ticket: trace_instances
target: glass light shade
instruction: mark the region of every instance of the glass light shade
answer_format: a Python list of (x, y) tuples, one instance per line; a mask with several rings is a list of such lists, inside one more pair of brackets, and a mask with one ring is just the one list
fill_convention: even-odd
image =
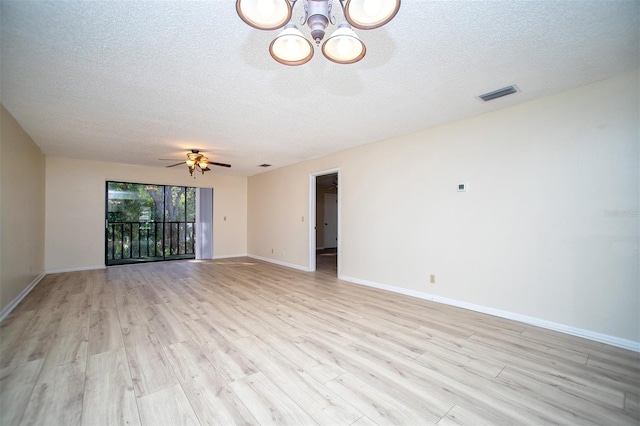
[(347, 0), (345, 7), (345, 17), (352, 26), (359, 29), (372, 29), (380, 27), (384, 25), (394, 18), (400, 7), (401, 0)]
[(366, 52), (366, 47), (351, 28), (348, 24), (344, 23), (339, 25), (338, 29), (325, 41), (322, 47), (322, 52), (327, 59), (340, 64), (349, 64), (357, 62), (365, 56)]
[(301, 65), (307, 62), (312, 58), (314, 53), (312, 44), (307, 40), (294, 24), (287, 24), (284, 30), (272, 42), (269, 49), (271, 56), (278, 62), (290, 66)]
[(263, 30), (272, 30), (280, 28), (286, 24), (291, 18), (292, 10), (291, 5), (288, 0), (236, 0), (236, 9), (238, 14), (243, 21), (252, 27)]
[(202, 169), (204, 170), (205, 169), (208, 167), (208, 160), (206, 157), (202, 157), (199, 161), (198, 166)]
[(193, 168), (195, 165), (195, 161), (193, 159), (190, 159), (186, 160), (186, 163), (189, 168)]

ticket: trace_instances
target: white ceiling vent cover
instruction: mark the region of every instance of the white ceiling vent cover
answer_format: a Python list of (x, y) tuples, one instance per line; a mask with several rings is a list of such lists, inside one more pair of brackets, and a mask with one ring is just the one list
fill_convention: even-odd
[(485, 102), (505, 96), (519, 92), (515, 86), (509, 86), (487, 93), (483, 94), (478, 97)]

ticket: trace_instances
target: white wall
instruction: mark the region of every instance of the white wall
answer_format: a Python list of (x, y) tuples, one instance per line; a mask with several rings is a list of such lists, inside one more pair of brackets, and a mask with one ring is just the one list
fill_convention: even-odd
[(189, 176), (187, 169), (178, 167), (170, 169), (88, 161), (57, 157), (46, 157), (46, 244), (45, 269), (49, 271), (104, 267), (105, 182), (109, 180), (142, 183), (165, 184), (214, 188), (214, 214), (213, 235), (214, 257), (246, 255), (247, 187), (247, 177), (219, 175), (214, 171), (194, 178)]
[(39, 148), (4, 107), (0, 105), (0, 318), (11, 309), (17, 298), (23, 296), (30, 287), (35, 284), (44, 271), (45, 187), (45, 158)]
[[(340, 211), (341, 276), (357, 281), (389, 286), (521, 315), (634, 342), (640, 342), (639, 209), (639, 88), (637, 72), (527, 103), (429, 129), (418, 133), (360, 147), (248, 178), (248, 253), (301, 267), (308, 267), (308, 224), (300, 218), (308, 213), (308, 174), (335, 167), (340, 167)], [(462, 194), (456, 191), (458, 182), (468, 182), (470, 191)], [(429, 284), (429, 274), (436, 274), (436, 285)]]

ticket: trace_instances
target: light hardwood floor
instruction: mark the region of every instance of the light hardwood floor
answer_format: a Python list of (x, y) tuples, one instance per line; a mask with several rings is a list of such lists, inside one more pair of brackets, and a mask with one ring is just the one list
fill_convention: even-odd
[(245, 258), (200, 262), (171, 262), (48, 275), (1, 324), (0, 424), (83, 425), (132, 424), (155, 425), (242, 424), (341, 425), (434, 424), (565, 424), (636, 425), (640, 423), (640, 361), (639, 354), (511, 321), (339, 281), (332, 272), (305, 273)]

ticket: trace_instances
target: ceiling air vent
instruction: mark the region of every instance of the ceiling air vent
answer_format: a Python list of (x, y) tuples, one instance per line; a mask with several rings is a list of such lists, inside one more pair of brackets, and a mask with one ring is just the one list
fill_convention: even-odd
[(514, 86), (509, 86), (504, 88), (503, 88), (487, 93), (483, 94), (478, 97), (485, 102), (498, 98), (518, 92)]

